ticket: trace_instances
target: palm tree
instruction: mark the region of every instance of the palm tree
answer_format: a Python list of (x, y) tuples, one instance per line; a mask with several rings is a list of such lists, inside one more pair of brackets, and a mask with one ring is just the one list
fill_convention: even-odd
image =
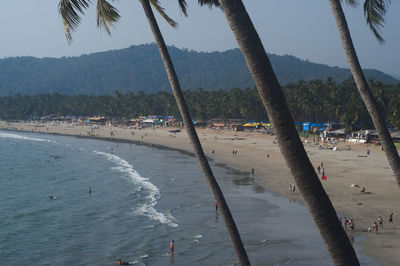
[[(399, 185), (400, 185), (400, 158), (387, 127), (385, 118), (368, 84), (361, 67), (354, 47), (348, 26), (341, 5), (340, 0), (329, 0), (333, 15), (334, 16), (339, 33), (349, 66), (361, 97), (371, 117), (380, 139), (390, 165), (393, 171)], [(367, 17), (367, 22), (380, 43), (384, 41), (377, 28), (378, 27), (383, 25), (383, 19), (388, 1), (389, 0), (365, 0), (364, 5), (364, 12)], [(357, 5), (357, 0), (346, 0), (350, 5)]]
[[(202, 169), (203, 173), (214, 196), (219, 205), (220, 211), (228, 230), (236, 253), (241, 265), (250, 265), (248, 257), (241, 240), (240, 235), (221, 190), (215, 178), (201, 145), (189, 112), (173, 65), (163, 38), (153, 13), (150, 3), (173, 27), (176, 23), (166, 15), (158, 0), (140, 0), (144, 10), (160, 52), (169, 80), (169, 81), (190, 140), (193, 145), (194, 151)], [(79, 16), (75, 9), (82, 13), (84, 8), (88, 8), (88, 1), (82, 0), (60, 0), (59, 10), (63, 20), (67, 39), (70, 43), (71, 39), (71, 31), (79, 24)], [(117, 10), (105, 0), (97, 0), (98, 26), (104, 26), (107, 32), (110, 32), (109, 25), (117, 21), (119, 17)], [(184, 0), (179, 0), (178, 2), (183, 12), (186, 13), (186, 4)]]
[[(335, 210), (329, 198), (323, 188), (308, 157), (294, 125), (292, 117), (287, 105), (283, 92), (274, 72), (260, 39), (241, 0), (219, 0), (218, 2), (232, 30), (254, 80), (263, 103), (274, 128), (281, 151), (300, 190), (315, 222), (325, 242), (333, 260), (336, 265), (359, 265), (359, 261), (349, 240), (337, 217)], [(210, 1), (204, 0), (198, 2), (205, 3), (210, 3)]]

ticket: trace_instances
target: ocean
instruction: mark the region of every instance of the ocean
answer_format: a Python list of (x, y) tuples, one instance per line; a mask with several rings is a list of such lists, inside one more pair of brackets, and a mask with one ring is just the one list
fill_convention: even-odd
[[(179, 151), (143, 145), (54, 135), (5, 131), (0, 131), (0, 265), (114, 265), (118, 258), (136, 265), (237, 265), (237, 260), (222, 218), (215, 210), (214, 201), (195, 157)], [(236, 221), (252, 265), (332, 265), (331, 259), (317, 230), (305, 206), (300, 202), (271, 193), (251, 179), (248, 172), (242, 172), (212, 160), (211, 165)], [(377, 265), (376, 261), (369, 257), (358, 255), (363, 265)], [(172, 239), (175, 243), (175, 255), (169, 255), (169, 244)]]

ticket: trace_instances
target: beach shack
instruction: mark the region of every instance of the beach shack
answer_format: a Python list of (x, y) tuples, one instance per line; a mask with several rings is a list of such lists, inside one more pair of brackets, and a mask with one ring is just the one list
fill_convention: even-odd
[(104, 125), (106, 124), (106, 120), (105, 117), (90, 117), (89, 120), (90, 123)]
[(344, 129), (336, 129), (338, 130), (329, 131), (325, 131), (326, 135), (326, 137), (330, 137), (340, 139), (345, 139), (346, 137), (346, 133)]
[(364, 143), (368, 142), (370, 137), (372, 133), (371, 130), (359, 130), (361, 131), (351, 132), (350, 137), (345, 141), (351, 142), (355, 142)]
[[(380, 141), (379, 137), (376, 131), (377, 130), (374, 130), (368, 134), (368, 141), (372, 143), (379, 143)], [(400, 143), (400, 131), (396, 131), (398, 132), (390, 132), (390, 134), (394, 143)]]
[(393, 142), (398, 143), (400, 143), (400, 131), (396, 131), (398, 132), (392, 132), (390, 133), (393, 140)]

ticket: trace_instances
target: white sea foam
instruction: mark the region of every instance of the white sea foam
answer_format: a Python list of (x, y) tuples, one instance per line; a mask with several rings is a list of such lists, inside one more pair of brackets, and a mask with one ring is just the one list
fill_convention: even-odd
[(0, 132), (0, 138), (9, 138), (25, 140), (35, 141), (46, 142), (56, 142), (54, 141), (45, 139), (35, 138), (25, 136), (17, 134), (6, 133)]
[(172, 215), (168, 214), (166, 215), (157, 211), (155, 208), (158, 202), (157, 201), (160, 197), (160, 191), (155, 185), (148, 181), (149, 179), (141, 176), (127, 161), (121, 158), (116, 155), (102, 152), (95, 151), (95, 153), (105, 156), (109, 160), (118, 165), (114, 169), (119, 171), (125, 174), (135, 185), (137, 192), (143, 189), (147, 191), (148, 195), (146, 196), (147, 202), (143, 203), (134, 210), (136, 214), (146, 216), (153, 220), (157, 221), (163, 224), (166, 224), (172, 227), (177, 227), (178, 225), (175, 219)]
[(198, 239), (203, 237), (203, 235), (199, 234), (192, 237), (195, 239)]

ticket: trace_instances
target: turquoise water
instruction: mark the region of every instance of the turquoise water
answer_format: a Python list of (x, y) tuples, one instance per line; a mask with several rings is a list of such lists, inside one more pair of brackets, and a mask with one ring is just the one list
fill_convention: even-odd
[[(221, 217), (214, 209), (214, 201), (195, 158), (176, 151), (138, 145), (51, 135), (0, 131), (0, 214), (0, 265), (113, 265), (117, 257), (136, 265), (230, 265), (238, 263)], [(268, 192), (248, 179), (248, 174), (225, 167), (212, 166), (228, 201), (253, 265), (279, 264), (316, 265), (331, 265), (331, 260), (317, 231), (304, 206)], [(168, 256), (169, 241), (175, 240), (175, 256)], [(361, 257), (363, 264), (376, 264), (371, 258)], [(87, 193), (90, 186), (93, 193)]]

